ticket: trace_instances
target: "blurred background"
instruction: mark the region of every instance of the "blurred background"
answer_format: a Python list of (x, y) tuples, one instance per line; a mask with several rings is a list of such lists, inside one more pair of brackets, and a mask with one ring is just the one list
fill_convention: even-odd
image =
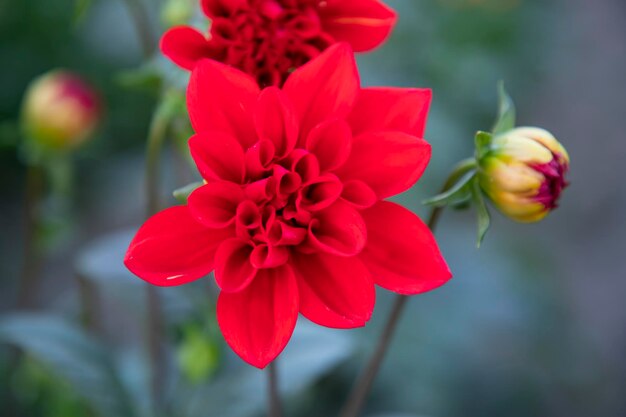
[[(436, 193), (453, 164), (472, 153), (474, 131), (490, 129), (496, 110), (496, 82), (502, 79), (518, 105), (518, 124), (541, 126), (555, 133), (572, 158), (571, 182), (558, 211), (537, 225), (517, 225), (493, 211), (493, 226), (480, 250), (475, 249), (475, 212), (446, 212), (437, 237), (455, 276), (447, 286), (412, 300), (368, 402), (366, 416), (475, 417), (483, 416), (612, 417), (626, 415), (626, 265), (622, 258), (626, 247), (624, 106), (626, 81), (626, 3), (622, 0), (387, 0), (401, 16), (391, 40), (375, 53), (358, 57), (364, 85), (431, 86), (435, 96), (426, 138), (433, 144), (433, 161), (419, 185), (398, 200), (425, 216), (421, 200)], [(144, 217), (144, 153), (150, 121), (164, 84), (184, 85), (184, 74), (141, 44), (145, 36), (158, 36), (177, 15), (176, 6), (155, 0), (144, 0), (145, 17), (139, 0), (0, 0), (0, 341), (8, 343), (0, 348), (0, 414), (4, 417), (149, 416), (147, 355), (144, 349), (145, 287), (122, 268), (122, 257), (130, 238)], [(202, 281), (186, 287), (161, 291), (167, 340), (163, 381), (167, 416), (255, 416), (264, 414), (263, 373), (244, 366), (225, 348), (215, 324), (212, 290)], [(40, 203), (33, 209), (29, 176), (18, 122), (24, 91), (34, 78), (56, 67), (78, 72), (99, 90), (105, 117), (93, 140), (45, 173)], [(391, 296), (381, 291), (371, 325), (355, 331), (327, 331), (301, 323), (279, 366), (289, 416), (309, 417), (335, 415), (359, 368), (367, 358), (390, 308)], [(181, 139), (169, 141), (164, 158), (163, 204), (175, 204), (171, 191), (197, 178), (181, 156)], [(18, 283), (25, 268), (38, 278), (26, 298), (19, 299)], [(136, 31), (136, 19), (145, 20), (149, 32)], [(28, 220), (34, 210), (40, 220), (34, 231)], [(207, 23), (196, 16), (200, 28)]]

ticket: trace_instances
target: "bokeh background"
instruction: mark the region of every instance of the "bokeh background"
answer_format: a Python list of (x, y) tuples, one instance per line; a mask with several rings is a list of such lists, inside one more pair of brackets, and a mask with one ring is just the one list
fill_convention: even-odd
[[(437, 236), (456, 277), (447, 286), (412, 300), (366, 408), (370, 416), (480, 417), (488, 416), (611, 417), (626, 415), (626, 262), (625, 111), (626, 71), (626, 2), (615, 0), (388, 0), (401, 16), (393, 37), (380, 51), (358, 58), (365, 85), (427, 86), (434, 89), (434, 102), (426, 138), (433, 144), (434, 158), (422, 182), (399, 200), (425, 216), (420, 200), (435, 193), (454, 163), (470, 155), (474, 131), (491, 127), (496, 110), (496, 81), (504, 80), (518, 107), (518, 124), (547, 127), (566, 145), (572, 159), (571, 183), (557, 212), (538, 225), (515, 225), (494, 212), (492, 229), (480, 250), (476, 250), (474, 212), (446, 212)], [(10, 343), (0, 349), (0, 415), (8, 417), (148, 416), (144, 319), (144, 286), (123, 269), (121, 258), (133, 232), (144, 218), (143, 170), (146, 135), (161, 83), (153, 73), (155, 67), (171, 82), (180, 82), (181, 74), (162, 58), (151, 58), (148, 68), (128, 3), (122, 0), (0, 0), (0, 340)], [(106, 115), (97, 137), (73, 156), (74, 181), (71, 193), (49, 193), (41, 206), (46, 225), (36, 235), (41, 258), (41, 281), (26, 314), (16, 315), (17, 282), (25, 261), (25, 163), (19, 150), (20, 132), (17, 122), (23, 93), (33, 77), (59, 66), (80, 73), (97, 87), (105, 101)], [(166, 393), (170, 416), (256, 416), (264, 413), (262, 372), (244, 367), (225, 349), (215, 328), (210, 288), (203, 282), (188, 287), (163, 291), (168, 351)], [(374, 318), (367, 328), (348, 332), (320, 331), (301, 322), (280, 366), (289, 415), (305, 417), (334, 416), (374, 343), (390, 307), (391, 295), (380, 292)], [(164, 155), (163, 204), (175, 204), (170, 191), (195, 179), (173, 144)], [(145, 0), (154, 37), (165, 29), (158, 0)], [(24, 355), (8, 345), (26, 347)]]

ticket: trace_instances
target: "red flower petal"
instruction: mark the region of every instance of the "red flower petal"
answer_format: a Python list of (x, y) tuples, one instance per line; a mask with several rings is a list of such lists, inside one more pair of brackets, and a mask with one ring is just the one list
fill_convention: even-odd
[(411, 295), (426, 292), (445, 284), (452, 276), (448, 267), (429, 228), (414, 214), (408, 210), (394, 203), (388, 202), (381, 202), (362, 213), (367, 224), (368, 234), (368, 243), (360, 256), (361, 259), (372, 273), (376, 284), (389, 290), (402, 294)]
[(255, 123), (258, 136), (261, 140), (269, 140), (274, 143), (277, 156), (281, 157), (285, 156), (294, 149), (298, 136), (298, 121), (293, 106), (286, 95), (279, 88), (272, 87), (264, 90), (259, 97), (254, 116)]
[(188, 70), (193, 70), (199, 60), (216, 56), (216, 50), (205, 37), (202, 33), (190, 27), (184, 26), (179, 26), (171, 29), (166, 32), (161, 39), (160, 44), (160, 48), (164, 55), (171, 59), (175, 63), (181, 67)]
[(306, 142), (306, 148), (317, 157), (322, 172), (329, 171), (339, 167), (347, 160), (350, 154), (352, 139), (352, 132), (350, 126), (343, 120), (331, 120), (317, 125), (310, 133)]
[(300, 137), (302, 142), (298, 145), (303, 146), (309, 132), (318, 124), (329, 119), (335, 118), (342, 119), (348, 115), (357, 97), (360, 86), (359, 75), (351, 48), (346, 43), (333, 45), (315, 59), (293, 72), (286, 82), (283, 89), (293, 103), (301, 123)]
[(127, 268), (137, 276), (154, 285), (163, 286), (173, 286), (185, 284), (205, 276), (214, 269), (214, 256), (220, 243), (234, 233), (229, 229), (214, 230), (204, 227), (193, 218), (187, 206), (176, 206), (160, 212), (148, 219), (139, 230), (129, 246), (124, 262)]
[(190, 138), (189, 143), (191, 154), (203, 178), (209, 181), (214, 180), (221, 180), (242, 183), (245, 172), (245, 156), (242, 147), (234, 137), (229, 134), (217, 131), (206, 132), (198, 133)]
[(232, 224), (236, 218), (238, 206), (245, 199), (245, 194), (241, 187), (230, 182), (221, 181), (209, 183), (197, 189), (189, 196), (188, 203), (190, 211), (196, 220), (207, 227), (214, 228), (223, 228)]
[(228, 16), (232, 14), (239, 9), (247, 6), (247, 0), (201, 0), (202, 11), (203, 10), (207, 17), (221, 17)]
[(251, 243), (236, 238), (224, 241), (219, 247), (215, 256), (215, 275), (216, 281), (221, 290), (227, 293), (233, 293), (241, 291), (249, 285), (257, 274), (257, 269), (251, 265), (250, 258), (254, 248)]
[(425, 140), (399, 132), (374, 132), (362, 134), (353, 140), (352, 152), (348, 160), (336, 173), (344, 180), (360, 180), (366, 183), (381, 199), (401, 193), (411, 187), (421, 176), (428, 164), (431, 154), (431, 147)]
[(293, 332), (297, 320), (299, 306), (297, 285), (293, 272), (289, 266), (284, 266), (279, 268), (259, 270), (255, 280), (244, 290), (235, 294), (224, 293), (220, 294), (217, 305), (217, 315), (220, 328), (228, 344), (243, 360), (256, 367), (263, 368), (278, 356), (287, 344)]
[(191, 76), (187, 92), (187, 103), (192, 126), (196, 132), (213, 131), (221, 131), (232, 135), (238, 140), (245, 150), (258, 141), (256, 135), (252, 118), (252, 113), (259, 94), (259, 88), (254, 79), (242, 72), (226, 65), (210, 60), (202, 60), (196, 66)]
[(303, 254), (294, 254), (292, 262), (297, 280), (300, 294), (300, 312), (308, 319), (320, 325), (333, 328), (351, 328), (363, 326), (370, 319), (375, 303), (375, 288), (370, 272), (357, 257), (341, 257), (324, 254), (307, 255)]
[(396, 22), (396, 13), (378, 0), (328, 0), (325, 7), (320, 7), (320, 13), (324, 30), (339, 41), (348, 41), (356, 52), (361, 52), (373, 49), (385, 41), (389, 35)]
[(378, 131), (382, 130), (393, 131), (399, 131), (422, 138), (423, 137), (433, 92), (429, 89), (376, 88), (362, 89), (348, 120), (355, 136), (367, 131)]
[(343, 185), (342, 199), (360, 209), (369, 208), (378, 202), (378, 198), (373, 190), (366, 184), (362, 181), (357, 180), (345, 181)]
[(316, 213), (314, 218), (309, 225), (308, 238), (309, 244), (319, 250), (332, 254), (342, 256), (353, 256), (361, 252), (364, 247), (367, 240), (367, 235), (366, 224), (358, 211), (348, 204), (343, 202), (336, 202), (333, 206)]

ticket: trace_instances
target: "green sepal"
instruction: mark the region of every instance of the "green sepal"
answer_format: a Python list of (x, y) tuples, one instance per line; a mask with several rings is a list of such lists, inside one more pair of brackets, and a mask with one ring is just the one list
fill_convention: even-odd
[(516, 109), (513, 101), (505, 89), (504, 82), (500, 81), (498, 84), (498, 93), (499, 97), (498, 114), (496, 121), (493, 127), (492, 131), (495, 136), (508, 131), (514, 128), (516, 123)]
[(449, 206), (460, 207), (466, 203), (470, 199), (472, 194), (471, 187), (472, 180), (476, 177), (476, 170), (471, 170), (465, 174), (445, 192), (423, 201), (423, 204), (428, 206), (441, 207)]
[(478, 131), (475, 136), (475, 154), (476, 152), (475, 158), (479, 161), (490, 151), (493, 138), (493, 136), (490, 132)]
[(490, 224), (490, 215), (486, 205), (482, 191), (478, 180), (472, 182), (472, 196), (473, 202), (476, 208), (478, 224), (477, 246), (479, 249), (489, 228)]
[(202, 182), (194, 182), (178, 189), (173, 192), (173, 196), (174, 196), (176, 200), (183, 204), (187, 204), (188, 199), (191, 193), (205, 184)]

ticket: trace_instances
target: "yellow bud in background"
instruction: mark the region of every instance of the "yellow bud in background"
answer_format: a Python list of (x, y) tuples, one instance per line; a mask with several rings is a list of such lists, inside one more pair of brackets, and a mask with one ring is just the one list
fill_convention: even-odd
[(564, 188), (568, 185), (565, 177), (569, 169), (570, 160), (567, 152), (551, 133), (543, 129), (531, 127), (521, 127), (513, 129), (494, 138), (488, 151), (479, 162), (479, 176), (480, 186), (499, 210), (509, 217), (520, 222), (538, 222), (559, 205), (558, 201)]
[(22, 125), (27, 138), (45, 149), (60, 150), (71, 150), (85, 142), (93, 133), (101, 118), (101, 107), (99, 99), (93, 88), (77, 75), (63, 70), (57, 70), (45, 74), (34, 80), (28, 88), (24, 99), (22, 111)]
[(166, 27), (169, 27), (187, 24), (193, 16), (197, 4), (197, 0), (167, 0), (164, 5), (161, 12), (161, 20)]

